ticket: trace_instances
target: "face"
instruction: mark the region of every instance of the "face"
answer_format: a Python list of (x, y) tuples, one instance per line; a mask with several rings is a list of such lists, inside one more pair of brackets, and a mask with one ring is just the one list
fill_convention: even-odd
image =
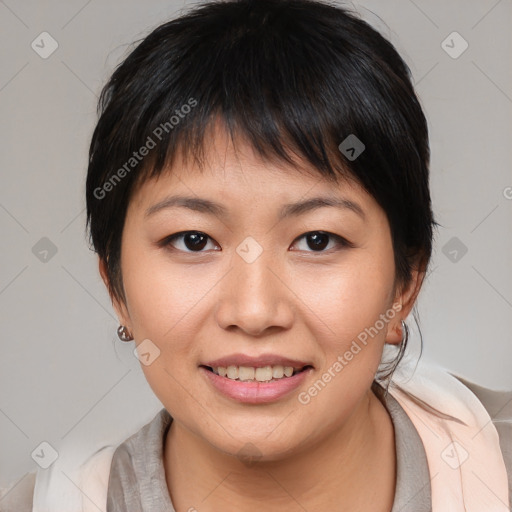
[[(407, 315), (406, 297), (396, 292), (392, 241), (386, 215), (373, 198), (353, 182), (335, 185), (314, 173), (299, 173), (296, 167), (262, 162), (248, 146), (237, 146), (236, 153), (223, 132), (219, 132), (208, 150), (208, 161), (202, 172), (191, 164), (176, 163), (171, 171), (140, 186), (129, 203), (122, 239), (121, 262), (126, 304), (115, 304), (121, 323), (129, 328), (145, 361), (140, 365), (153, 391), (178, 424), (225, 453), (236, 454), (251, 442), (261, 457), (271, 460), (286, 456), (341, 429), (369, 391), (380, 361), (384, 343), (400, 342), (400, 319)], [(331, 206), (319, 201), (307, 202), (322, 196)], [(190, 201), (171, 199), (177, 196), (188, 197)]]

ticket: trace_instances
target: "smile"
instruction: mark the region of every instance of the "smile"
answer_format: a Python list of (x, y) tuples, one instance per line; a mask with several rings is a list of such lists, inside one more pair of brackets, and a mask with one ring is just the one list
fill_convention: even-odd
[(285, 378), (289, 378), (307, 368), (309, 366), (305, 366), (301, 368), (295, 368), (291, 366), (286, 366), (278, 365), (272, 366), (268, 365), (261, 367), (237, 366), (232, 365), (227, 367), (220, 366), (218, 367), (205, 367), (221, 377), (226, 377), (232, 380), (246, 381), (269, 382)]
[(212, 367), (201, 365), (199, 369), (215, 392), (235, 401), (250, 404), (262, 404), (276, 401), (286, 396), (299, 387), (313, 370), (313, 366), (307, 365), (301, 368), (281, 365), (257, 367), (237, 366), (232, 365), (227, 367)]

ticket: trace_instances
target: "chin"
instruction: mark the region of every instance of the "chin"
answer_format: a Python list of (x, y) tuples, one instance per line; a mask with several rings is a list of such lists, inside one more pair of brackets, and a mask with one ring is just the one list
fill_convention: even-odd
[(290, 439), (290, 437), (273, 439), (266, 433), (255, 434), (253, 435), (244, 435), (229, 437), (224, 437), (221, 439), (205, 439), (208, 443), (218, 450), (228, 455), (239, 459), (244, 465), (251, 466), (258, 462), (276, 462), (287, 458), (298, 451), (303, 442), (301, 439)]

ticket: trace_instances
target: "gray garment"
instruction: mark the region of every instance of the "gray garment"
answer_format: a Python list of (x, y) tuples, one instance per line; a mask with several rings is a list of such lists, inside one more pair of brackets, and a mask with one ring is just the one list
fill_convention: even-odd
[(397, 462), (395, 496), (391, 512), (428, 512), (432, 511), (430, 478), (426, 455), (422, 441), (415, 427), (397, 400), (388, 393), (384, 393), (384, 389), (375, 381), (372, 386), (373, 391), (389, 412), (393, 423), (395, 434), (395, 446)]
[[(109, 478), (107, 512), (175, 512), (168, 493), (163, 464), (163, 450), (165, 435), (172, 421), (171, 415), (163, 408), (151, 421), (117, 447), (113, 456)], [(374, 382), (372, 389), (389, 412), (394, 426), (397, 461), (397, 477), (394, 502), (392, 512), (422, 512), (431, 510), (431, 491), (427, 460), (422, 442), (414, 426), (398, 402), (388, 393), (385, 397), (382, 387)], [(512, 511), (512, 391), (497, 391), (485, 388), (454, 375), (475, 394), (487, 410), (498, 432), (500, 444), (508, 475), (509, 484), (510, 506)], [(35, 473), (28, 473), (14, 486), (9, 486), (6, 494), (0, 493), (0, 512), (31, 512)]]
[(117, 447), (113, 455), (109, 479), (106, 512), (175, 512), (168, 491), (163, 463), (163, 450), (166, 434), (173, 419), (165, 408), (164, 408), (147, 424)]
[[(166, 483), (162, 456), (166, 433), (173, 419), (166, 409), (162, 409), (153, 420), (119, 446), (114, 453), (111, 468), (106, 512), (175, 512), (170, 499)], [(373, 389), (390, 414), (394, 425), (397, 459), (397, 478), (394, 504), (391, 512), (429, 512), (431, 508), (431, 491), (429, 474), (425, 451), (421, 440), (412, 423), (397, 401), (389, 393), (385, 397), (382, 387), (374, 384)]]

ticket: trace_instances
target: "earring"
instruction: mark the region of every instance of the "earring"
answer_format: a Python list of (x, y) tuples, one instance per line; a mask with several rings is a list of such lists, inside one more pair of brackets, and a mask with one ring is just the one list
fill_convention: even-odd
[(117, 329), (117, 334), (120, 340), (124, 342), (128, 342), (133, 340), (134, 339), (125, 326), (120, 325)]

